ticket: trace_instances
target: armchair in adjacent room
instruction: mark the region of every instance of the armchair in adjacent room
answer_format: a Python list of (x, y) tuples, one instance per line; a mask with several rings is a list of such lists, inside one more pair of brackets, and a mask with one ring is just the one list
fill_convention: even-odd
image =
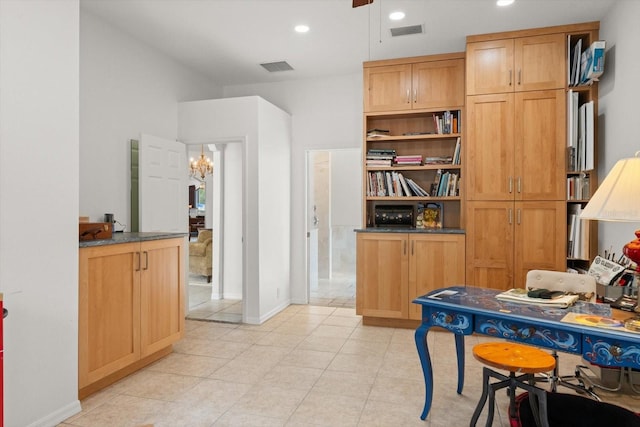
[(202, 275), (207, 277), (207, 282), (211, 282), (212, 276), (212, 229), (199, 229), (197, 241), (189, 243), (189, 272), (195, 274)]

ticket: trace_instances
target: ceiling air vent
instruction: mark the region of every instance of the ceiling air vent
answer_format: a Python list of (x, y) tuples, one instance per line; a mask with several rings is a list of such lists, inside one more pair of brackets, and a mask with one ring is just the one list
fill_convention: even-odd
[(285, 61), (280, 61), (276, 62), (264, 63), (259, 64), (268, 71), (271, 72), (289, 71), (294, 69)]
[(423, 33), (423, 30), (422, 25), (411, 25), (413, 26), (398, 27), (394, 28), (390, 28), (390, 30), (392, 37), (415, 34), (419, 34)]

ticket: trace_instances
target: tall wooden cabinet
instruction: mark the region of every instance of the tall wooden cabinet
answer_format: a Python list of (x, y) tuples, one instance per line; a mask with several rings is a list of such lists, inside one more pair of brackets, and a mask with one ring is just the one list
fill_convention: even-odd
[[(464, 138), (462, 127), (464, 112), (464, 53), (449, 54), (368, 62), (364, 64), (363, 209), (363, 229), (357, 232), (356, 313), (363, 315), (365, 324), (379, 324), (414, 327), (421, 314), (413, 299), (439, 287), (464, 283), (465, 236), (462, 230), (464, 209), (460, 183), (464, 175)], [(452, 180), (440, 195), (401, 191), (390, 195), (389, 188), (394, 188), (393, 177), (416, 184), (429, 193), (445, 174)], [(398, 156), (416, 156), (421, 159), (416, 164), (404, 164), (394, 161), (386, 165), (368, 165), (367, 155), (376, 151), (391, 151)], [(426, 207), (435, 202), (441, 211), (438, 229), (415, 228), (421, 207)], [(378, 212), (387, 209), (408, 209), (412, 216), (408, 223), (397, 225), (379, 222)], [(437, 122), (445, 117), (452, 117), (449, 128), (438, 128)]]
[(181, 338), (184, 332), (184, 237), (85, 247), (79, 250), (79, 394), (81, 398), (86, 396), (166, 354), (171, 350), (171, 344)]
[(467, 37), (467, 67), (466, 178), (467, 284), (502, 289), (524, 286), (526, 271), (533, 269), (565, 270), (567, 266), (567, 91), (567, 47), (574, 32), (581, 32), (598, 25), (590, 23)]

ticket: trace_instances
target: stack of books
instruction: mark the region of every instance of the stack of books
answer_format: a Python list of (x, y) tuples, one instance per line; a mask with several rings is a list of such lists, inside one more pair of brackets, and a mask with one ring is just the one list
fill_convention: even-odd
[(389, 136), (391, 132), (387, 129), (379, 129), (375, 128), (367, 131), (367, 138), (384, 138)]
[(366, 167), (391, 167), (396, 156), (396, 151), (393, 149), (370, 149), (367, 151), (366, 162)]
[(398, 165), (421, 165), (422, 163), (422, 156), (420, 155), (397, 155), (395, 158), (395, 163)]
[(425, 165), (440, 164), (452, 164), (453, 160), (453, 157), (449, 156), (433, 156), (431, 157), (425, 157), (424, 161)]

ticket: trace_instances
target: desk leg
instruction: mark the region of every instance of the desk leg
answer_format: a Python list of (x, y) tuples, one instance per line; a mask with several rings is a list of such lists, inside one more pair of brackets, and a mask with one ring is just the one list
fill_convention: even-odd
[(429, 412), (432, 403), (433, 387), (433, 378), (432, 367), (427, 344), (427, 334), (430, 326), (424, 323), (416, 329), (415, 336), (415, 341), (423, 372), (425, 385), (425, 403), (420, 419), (425, 420)]
[(460, 394), (462, 393), (464, 384), (464, 378), (465, 356), (465, 348), (464, 335), (458, 334), (454, 334), (456, 347), (458, 370), (458, 378), (457, 393)]

